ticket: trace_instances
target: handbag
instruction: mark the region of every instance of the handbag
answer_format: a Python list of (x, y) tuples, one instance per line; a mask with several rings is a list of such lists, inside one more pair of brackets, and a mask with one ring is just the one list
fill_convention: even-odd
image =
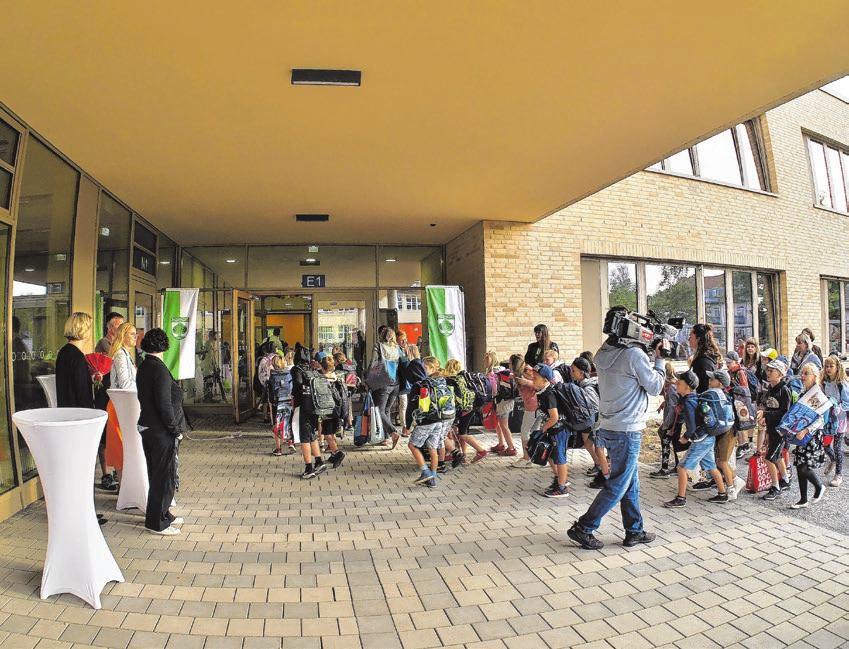
[(377, 357), (373, 363), (369, 367), (366, 374), (365, 382), (371, 390), (378, 390), (386, 387), (393, 383), (393, 380), (389, 373), (386, 360), (380, 343), (376, 343)]
[(494, 402), (491, 402), (484, 405), (481, 409), (481, 413), (483, 421), (484, 430), (493, 431), (497, 429), (497, 416)]
[(756, 493), (769, 489), (772, 485), (772, 481), (764, 455), (756, 454), (749, 459), (749, 470), (746, 482), (746, 489), (751, 492)]
[(369, 435), (371, 414), (371, 396), (367, 394), (364, 401), (363, 414), (356, 417), (353, 443), (355, 447), (361, 447), (368, 443), (369, 439)]

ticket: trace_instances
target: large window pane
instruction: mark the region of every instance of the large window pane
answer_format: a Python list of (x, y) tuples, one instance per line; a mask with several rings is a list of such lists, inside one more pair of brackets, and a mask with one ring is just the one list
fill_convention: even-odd
[[(28, 145), (23, 171), (16, 237), (13, 282), (13, 315), (20, 324), (20, 339), (30, 352), (28, 358), (18, 357), (13, 363), (13, 379), (16, 411), (47, 406), (46, 399), (36, 377), (43, 374), (55, 374), (55, 355), (66, 342), (62, 334), (65, 322), (69, 314), (70, 290), (71, 247), (79, 174), (35, 138), (31, 138)], [(35, 464), (20, 435), (22, 471), (25, 481), (37, 475)]]
[(177, 263), (176, 252), (176, 244), (172, 241), (164, 236), (160, 236), (159, 241), (157, 272), (157, 289), (174, 288), (177, 286), (176, 279)]
[(228, 286), (239, 288), (245, 287), (246, 246), (223, 246), (221, 247), (201, 247), (184, 249), (209, 268), (213, 270)]
[(836, 209), (845, 212), (847, 211), (847, 203), (843, 172), (841, 168), (841, 155), (839, 151), (827, 146), (828, 167), (833, 207)]
[(745, 340), (754, 336), (754, 304), (752, 284), (752, 276), (750, 272), (732, 271), (733, 294), (735, 350), (742, 356), (741, 350), (745, 348)]
[(828, 177), (825, 158), (824, 148), (822, 144), (809, 140), (808, 144), (814, 184), (814, 190), (815, 204), (824, 207), (832, 207), (832, 201), (829, 188)]
[[(314, 246), (298, 245), (294, 246), (249, 246), (248, 251), (248, 288), (252, 290), (267, 289), (278, 289), (282, 287), (325, 288), (374, 287), (376, 279), (375, 255), (377, 249), (373, 246)], [(318, 286), (312, 279), (319, 275), (324, 276), (324, 286)], [(308, 263), (316, 265), (302, 265)]]
[(425, 297), (423, 290), (411, 288), (407, 290), (380, 290), (378, 295), (379, 303), (379, 320), (378, 325), (385, 324), (406, 333), (408, 342), (418, 344), (419, 337), (423, 336), (424, 308)]
[(636, 264), (632, 263), (608, 262), (608, 289), (609, 307), (623, 305), (632, 310), (636, 310), (637, 306), (637, 297)]
[(721, 350), (727, 350), (727, 324), (725, 278), (725, 270), (705, 269), (704, 274), (704, 303), (706, 322), (714, 326), (714, 337)]
[(688, 175), (693, 175), (693, 168), (689, 149), (687, 149), (666, 159), (664, 163), (667, 171)]
[(13, 177), (11, 173), (4, 169), (0, 169), (0, 207), (6, 210), (10, 209), (11, 194)]
[(761, 177), (762, 173), (753, 149), (755, 142), (754, 129), (751, 123), (737, 125), (735, 127), (740, 156), (743, 168), (743, 180), (744, 186), (755, 189), (765, 189), (765, 182)]
[(758, 315), (759, 329), (758, 338), (762, 348), (769, 347), (776, 348), (777, 344), (776, 330), (777, 326), (776, 320), (778, 311), (777, 306), (775, 279), (773, 275), (758, 273), (757, 278), (758, 304)]
[(731, 131), (727, 130), (703, 142), (699, 143), (696, 147), (699, 169), (699, 177), (737, 185), (742, 185), (742, 180), (734, 142)]
[[(1, 494), (17, 486), (17, 479), (13, 451), (12, 434), (15, 429), (8, 420), (7, 397), (7, 384), (6, 363), (0, 370), (0, 432), (0, 489)], [(29, 378), (26, 373), (27, 365), (32, 361), (29, 357), (29, 350), (21, 339), (19, 322), (13, 319), (12, 348), (13, 359), (20, 355), (27, 356), (13, 363), (13, 371), (23, 371), (20, 384), (26, 385)], [(7, 256), (10, 238), (10, 226), (1, 225), (0, 230), (0, 283), (0, 287), (4, 287), (4, 295), (7, 282)], [(0, 330), (5, 340), (6, 330), (6, 300), (3, 300), (0, 310)]]
[(827, 281), (828, 315), (829, 328), (828, 335), (828, 345), (826, 353), (836, 352), (842, 353), (843, 347), (841, 337), (841, 282), (834, 280)]
[(12, 167), (16, 167), (16, 161), (18, 145), (20, 138), (18, 131), (5, 122), (0, 119), (0, 160)]

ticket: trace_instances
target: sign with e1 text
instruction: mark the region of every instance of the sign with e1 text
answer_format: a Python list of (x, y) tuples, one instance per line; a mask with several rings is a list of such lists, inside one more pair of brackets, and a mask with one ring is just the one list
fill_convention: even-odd
[(321, 274), (322, 275), (302, 275), (302, 288), (325, 288), (325, 275)]

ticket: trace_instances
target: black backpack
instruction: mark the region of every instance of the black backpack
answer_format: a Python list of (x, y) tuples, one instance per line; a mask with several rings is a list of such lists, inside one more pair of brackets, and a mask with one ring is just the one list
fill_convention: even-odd
[(478, 408), (486, 404), (491, 402), (493, 397), (491, 384), (485, 375), (481, 373), (463, 371), (458, 375), (463, 377), (467, 386), (474, 392), (475, 396), (473, 407)]
[(454, 390), (456, 399), (456, 407), (462, 413), (471, 411), (475, 406), (476, 394), (467, 384), (464, 377), (458, 373), (458, 375), (446, 378), (446, 382)]
[(430, 402), (428, 410), (424, 412), (420, 411), (422, 398), (419, 396), (419, 408), (415, 413), (416, 421), (421, 424), (426, 424), (455, 419), (456, 409), (454, 393), (443, 378), (431, 378), (424, 379), (413, 386), (412, 391), (420, 391), (426, 388)]
[(558, 409), (558, 414), (566, 421), (567, 427), (572, 433), (581, 433), (589, 431), (595, 422), (597, 411), (589, 401), (583, 389), (574, 383), (560, 383), (551, 386), (555, 393)]
[(502, 401), (518, 397), (515, 380), (513, 379), (512, 374), (509, 370), (504, 370), (497, 373), (497, 392), (495, 396), (498, 401)]

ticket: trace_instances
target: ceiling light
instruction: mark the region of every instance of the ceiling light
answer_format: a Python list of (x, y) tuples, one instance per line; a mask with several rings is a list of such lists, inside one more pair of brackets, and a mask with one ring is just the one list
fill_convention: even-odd
[(301, 260), (300, 263), (301, 266), (318, 266), (320, 265), (320, 261), (319, 261), (314, 258), (308, 258), (305, 260)]
[(296, 214), (296, 222), (329, 222), (329, 214)]
[(292, 304), (291, 302), (287, 302), (283, 304), (286, 306), (291, 308)]
[(291, 78), (292, 85), (320, 85), (343, 86), (361, 86), (361, 80), (362, 72), (357, 70), (338, 70), (316, 69), (292, 69)]
[(170, 265), (171, 262), (167, 260), (163, 261), (159, 261), (160, 265)]
[(24, 268), (25, 272), (33, 272), (36, 270), (33, 268)]
[(305, 261), (308, 263), (313, 263), (317, 260), (314, 258), (307, 258)]
[(225, 260), (227, 264), (228, 263), (236, 263), (237, 260), (235, 259), (229, 258)]
[(99, 230), (101, 235), (106, 237), (110, 236), (110, 229), (107, 227), (103, 227)]
[(389, 258), (385, 259), (385, 262), (390, 263), (395, 263), (396, 261), (396, 259), (394, 258)]

